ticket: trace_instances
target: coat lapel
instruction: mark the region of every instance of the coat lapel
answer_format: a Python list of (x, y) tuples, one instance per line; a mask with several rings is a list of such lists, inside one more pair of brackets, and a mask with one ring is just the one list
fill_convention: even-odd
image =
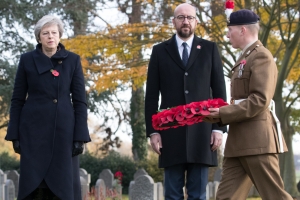
[(180, 67), (181, 68), (184, 70), (186, 70), (186, 68), (183, 63), (179, 54), (178, 49), (178, 48), (175, 35), (173, 35), (173, 37), (166, 43), (166, 47), (165, 47), (170, 56)]
[(39, 45), (38, 44), (34, 52), (33, 53), (33, 57), (35, 64), (37, 68), (38, 73), (41, 74), (47, 71), (50, 71), (53, 67), (52, 63), (49, 57), (48, 57), (44, 54), (42, 52), (39, 47)]
[[(54, 68), (54, 67), (50, 58), (45, 55), (41, 50), (41, 44), (38, 44), (36, 47), (35, 51), (33, 53), (33, 58), (39, 74), (41, 74), (49, 71)], [(65, 59), (68, 55), (68, 51), (65, 50), (64, 46), (60, 43), (59, 45), (60, 49), (57, 53), (52, 56), (52, 58), (57, 60), (61, 60)]]
[(245, 52), (241, 55), (232, 68), (232, 71), (235, 67), (239, 66), (239, 65), (242, 60), (247, 58), (256, 47), (261, 46), (262, 46), (262, 44), (259, 40), (257, 41), (251, 45), (251, 46), (247, 48)]

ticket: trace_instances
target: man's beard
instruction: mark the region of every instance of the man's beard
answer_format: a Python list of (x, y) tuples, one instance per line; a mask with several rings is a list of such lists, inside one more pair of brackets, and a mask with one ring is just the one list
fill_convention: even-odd
[[(190, 26), (182, 26), (184, 27), (179, 27), (181, 28), (177, 30), (178, 35), (182, 38), (189, 38), (193, 33), (193, 31)], [(183, 32), (182, 29), (183, 28), (187, 28), (191, 29), (187, 32)]]

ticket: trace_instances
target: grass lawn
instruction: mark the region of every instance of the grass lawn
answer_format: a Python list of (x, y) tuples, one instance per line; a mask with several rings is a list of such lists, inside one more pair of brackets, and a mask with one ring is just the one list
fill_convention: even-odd
[[(247, 200), (263, 200), (259, 197), (254, 197), (256, 198), (252, 197), (254, 198), (247, 198)], [(129, 200), (129, 199), (128, 195), (122, 195), (122, 200)], [(107, 198), (107, 200), (111, 200), (111, 198)]]
[[(254, 197), (256, 198), (252, 197), (254, 198), (247, 198), (247, 200), (263, 200), (259, 197)], [(129, 199), (128, 195), (122, 195), (122, 200), (129, 200)], [(106, 200), (111, 200), (111, 198), (107, 198)]]

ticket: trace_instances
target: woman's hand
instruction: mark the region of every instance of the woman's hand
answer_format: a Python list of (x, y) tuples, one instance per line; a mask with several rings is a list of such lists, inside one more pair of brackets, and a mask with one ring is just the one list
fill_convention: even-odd
[(73, 144), (72, 157), (76, 156), (83, 153), (84, 145), (83, 147), (84, 143), (85, 142), (79, 141), (74, 141)]
[(15, 150), (15, 153), (21, 154), (21, 151), (20, 144), (19, 140), (14, 140), (12, 141), (14, 152)]

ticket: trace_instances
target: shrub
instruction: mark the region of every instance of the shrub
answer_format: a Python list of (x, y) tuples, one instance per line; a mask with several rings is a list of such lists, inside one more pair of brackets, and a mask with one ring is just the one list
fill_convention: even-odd
[(19, 172), (20, 165), (20, 161), (15, 158), (16, 157), (12, 157), (7, 153), (9, 152), (2, 152), (0, 155), (0, 168), (3, 172), (9, 170), (17, 170)]

